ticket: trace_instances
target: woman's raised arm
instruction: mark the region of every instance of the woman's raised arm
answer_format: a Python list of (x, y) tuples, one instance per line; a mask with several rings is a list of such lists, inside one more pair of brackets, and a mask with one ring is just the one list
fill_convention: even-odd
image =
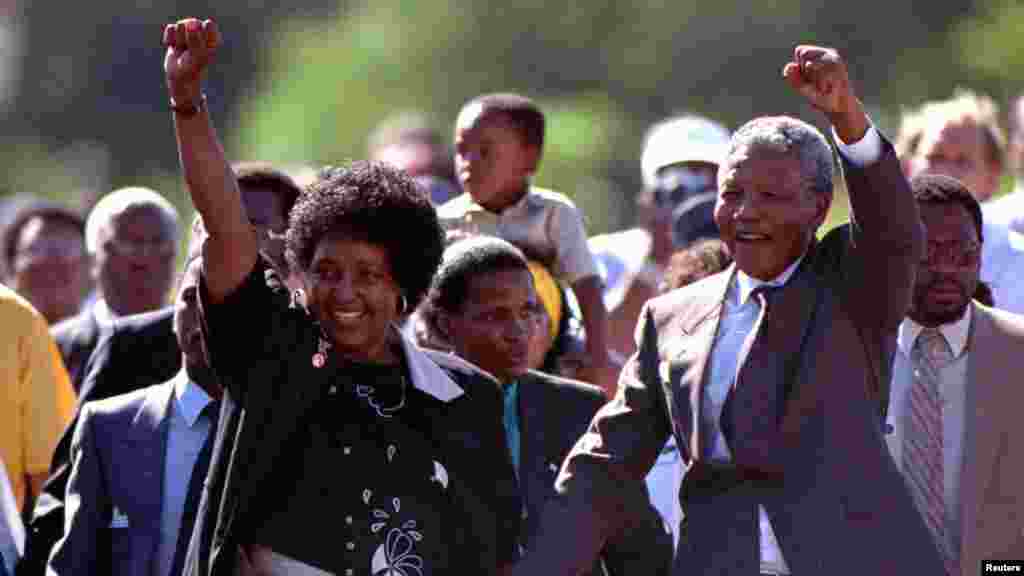
[(213, 302), (219, 302), (239, 287), (255, 265), (258, 249), (258, 238), (246, 215), (235, 177), (210, 119), (202, 89), (202, 81), (220, 43), (220, 35), (213, 20), (182, 19), (164, 28), (162, 41), (167, 48), (164, 60), (165, 78), (174, 118), (180, 162), (185, 183), (195, 207), (201, 215), (209, 235), (204, 251), (204, 275), (209, 295)]

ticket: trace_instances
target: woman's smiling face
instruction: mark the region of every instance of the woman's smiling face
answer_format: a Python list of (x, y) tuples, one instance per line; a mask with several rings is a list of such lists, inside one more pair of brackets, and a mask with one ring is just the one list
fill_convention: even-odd
[(389, 344), (389, 329), (399, 316), (402, 297), (400, 288), (394, 278), (388, 252), (384, 247), (363, 241), (326, 235), (318, 242), (309, 268), (304, 275), (310, 307), (331, 339), (336, 351), (352, 359), (377, 362), (394, 361), (394, 354)]

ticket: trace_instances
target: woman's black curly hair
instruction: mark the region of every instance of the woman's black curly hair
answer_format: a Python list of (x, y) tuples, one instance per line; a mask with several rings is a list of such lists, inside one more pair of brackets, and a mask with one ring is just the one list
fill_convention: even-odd
[(304, 190), (291, 210), (286, 238), (286, 252), (289, 263), (294, 271), (307, 271), (311, 263), (318, 243), (326, 236), (362, 241), (383, 247), (388, 255), (392, 273), (410, 309), (416, 306), (429, 288), (433, 276), (441, 261), (444, 244), (444, 234), (429, 198), (405, 172), (380, 162), (356, 161), (343, 167), (329, 166), (321, 170), (314, 181)]

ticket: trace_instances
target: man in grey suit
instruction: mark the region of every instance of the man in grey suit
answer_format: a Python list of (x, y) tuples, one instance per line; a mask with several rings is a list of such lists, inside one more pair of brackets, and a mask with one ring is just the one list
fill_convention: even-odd
[(984, 251), (982, 208), (966, 186), (957, 180), (935, 174), (916, 176), (911, 183), (928, 237), (926, 256), (917, 275), (912, 305), (898, 332), (898, 352), (894, 361), (887, 431), (888, 446), (909, 485), (915, 502), (947, 562), (947, 572), (961, 576), (975, 575), (984, 561), (1024, 559), (1024, 450), (1012, 448), (1024, 444), (1024, 429), (1020, 425), (1020, 408), (1024, 403), (1024, 390), (1012, 375), (1024, 353), (1024, 317), (984, 306), (970, 298), (978, 286)]
[(141, 187), (128, 187), (113, 191), (99, 200), (90, 212), (85, 227), (86, 249), (90, 259), (91, 273), (96, 286), (95, 301), (85, 303), (77, 315), (65, 319), (50, 328), (67, 367), (75, 390), (79, 392), (86, 374), (89, 360), (98, 343), (102, 328), (111, 325), (116, 318), (156, 310), (165, 304), (174, 279), (174, 269), (181, 232), (176, 208), (157, 191)]
[[(448, 247), (421, 312), (429, 327), (460, 357), (482, 368), (501, 382), (505, 401), (504, 423), (509, 451), (516, 473), (523, 505), (520, 544), (527, 550), (533, 546), (544, 503), (558, 496), (553, 488), (559, 465), (605, 400), (601, 389), (584, 383), (530, 370), (528, 349), (531, 330), (540, 329), (535, 317), (541, 310), (526, 257), (515, 246), (496, 237), (481, 236), (459, 241)], [(622, 496), (629, 501), (628, 523), (604, 545), (599, 563), (587, 567), (586, 576), (667, 575), (671, 566), (672, 540), (662, 520), (651, 504), (643, 480), (622, 485)]]
[(65, 502), (65, 534), (52, 551), (47, 574), (109, 574), (166, 576), (180, 574), (208, 462), (220, 391), (208, 366), (200, 331), (197, 302), (199, 260), (192, 260), (186, 271), (175, 302), (174, 329), (182, 355), (183, 369), (168, 382), (83, 405), (72, 443), (72, 461)]
[(514, 574), (574, 574), (594, 557), (602, 542), (623, 524), (619, 484), (645, 477), (670, 433), (681, 448), (686, 469), (680, 492), (682, 519), (673, 573), (711, 575), (851, 575), (943, 574), (944, 568), (883, 440), (881, 414), (897, 327), (905, 314), (923, 243), (917, 208), (890, 144), (873, 128), (851, 86), (843, 59), (832, 49), (800, 45), (782, 71), (786, 81), (829, 119), (844, 168), (854, 222), (831, 232), (818, 242), (815, 233), (824, 221), (832, 199), (833, 158), (826, 139), (810, 125), (789, 117), (757, 118), (735, 131), (720, 171), (715, 220), (736, 262), (726, 271), (649, 301), (638, 330), (639, 349), (623, 370), (615, 398), (602, 408), (563, 464), (557, 485), (564, 498), (545, 510), (538, 546), (515, 567)]

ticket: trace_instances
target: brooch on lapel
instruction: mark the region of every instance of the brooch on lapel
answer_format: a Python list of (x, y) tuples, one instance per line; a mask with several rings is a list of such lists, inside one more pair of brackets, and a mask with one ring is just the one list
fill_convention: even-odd
[(329, 342), (321, 335), (318, 342), (318, 351), (312, 357), (312, 365), (316, 368), (322, 368), (326, 361), (326, 354), (330, 347)]

